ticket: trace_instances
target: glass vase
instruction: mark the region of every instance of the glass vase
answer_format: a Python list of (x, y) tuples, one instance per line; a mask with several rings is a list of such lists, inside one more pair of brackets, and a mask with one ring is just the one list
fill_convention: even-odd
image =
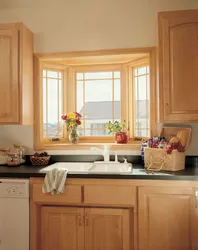
[(69, 135), (69, 140), (71, 144), (77, 144), (79, 140), (79, 136), (77, 128), (73, 128), (75, 129), (70, 130)]

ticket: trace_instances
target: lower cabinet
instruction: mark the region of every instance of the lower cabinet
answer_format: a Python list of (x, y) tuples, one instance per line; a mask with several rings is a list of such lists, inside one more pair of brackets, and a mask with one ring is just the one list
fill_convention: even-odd
[(41, 209), (41, 222), (40, 235), (41, 233), (40, 250), (84, 250), (84, 228), (82, 223), (82, 219), (83, 209), (81, 208), (70, 207), (42, 206)]
[(194, 250), (192, 237), (193, 233), (193, 226), (195, 222), (194, 211), (195, 211), (194, 196), (193, 188), (161, 187), (140, 187), (138, 193), (139, 218), (139, 250)]
[(40, 250), (84, 250), (130, 250), (129, 235), (129, 209), (97, 208), (88, 208), (48, 206), (41, 206), (41, 210), (40, 237)]
[(196, 201), (195, 206), (195, 215), (194, 230), (194, 236), (193, 234), (194, 238), (194, 243), (193, 250), (198, 250), (198, 188), (195, 188), (195, 198), (196, 196), (195, 203)]

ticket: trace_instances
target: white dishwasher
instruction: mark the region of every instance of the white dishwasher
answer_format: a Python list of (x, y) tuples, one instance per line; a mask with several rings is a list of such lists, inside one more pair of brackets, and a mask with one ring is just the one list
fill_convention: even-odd
[(9, 178), (11, 179), (0, 179), (0, 250), (29, 250), (29, 179), (15, 179)]

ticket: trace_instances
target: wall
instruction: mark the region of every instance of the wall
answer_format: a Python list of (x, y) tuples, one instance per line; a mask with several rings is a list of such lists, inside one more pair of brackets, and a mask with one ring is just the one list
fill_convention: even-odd
[[(141, 47), (156, 46), (157, 42), (157, 12), (162, 11), (188, 9), (198, 8), (198, 0), (98, 0), (74, 0), (70, 1), (66, 0), (36, 0), (32, 1), (22, 0), (0, 0), (0, 23), (15, 22), (24, 22), (27, 27), (34, 33), (34, 42), (35, 52), (56, 52), (86, 50), (97, 50), (104, 49)], [(29, 126), (0, 126), (0, 147), (17, 142), (22, 142), (31, 150), (33, 146), (33, 128)], [(196, 139), (198, 135), (198, 124), (193, 125), (193, 140), (190, 148), (187, 154), (198, 155), (198, 147), (196, 147)], [(129, 152), (134, 154), (135, 152)]]

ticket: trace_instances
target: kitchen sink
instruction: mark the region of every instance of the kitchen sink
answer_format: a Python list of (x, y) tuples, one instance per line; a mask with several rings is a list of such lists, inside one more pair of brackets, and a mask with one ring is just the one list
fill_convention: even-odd
[(106, 162), (96, 162), (92, 163), (86, 162), (59, 162), (51, 165), (40, 170), (41, 173), (46, 173), (54, 168), (67, 169), (68, 169), (68, 173), (73, 174), (83, 173), (95, 174), (124, 174), (128, 173), (132, 171), (132, 164), (128, 163), (124, 163)]
[(128, 163), (109, 163), (111, 162), (105, 163), (106, 162), (102, 163), (94, 163), (93, 167), (90, 169), (90, 173), (101, 174), (125, 174), (131, 172), (132, 172), (132, 164)]
[(93, 163), (83, 162), (59, 162), (55, 163), (51, 165), (40, 170), (40, 172), (46, 173), (54, 168), (67, 169), (68, 169), (69, 174), (70, 173), (82, 173), (89, 172), (89, 170), (93, 165)]

